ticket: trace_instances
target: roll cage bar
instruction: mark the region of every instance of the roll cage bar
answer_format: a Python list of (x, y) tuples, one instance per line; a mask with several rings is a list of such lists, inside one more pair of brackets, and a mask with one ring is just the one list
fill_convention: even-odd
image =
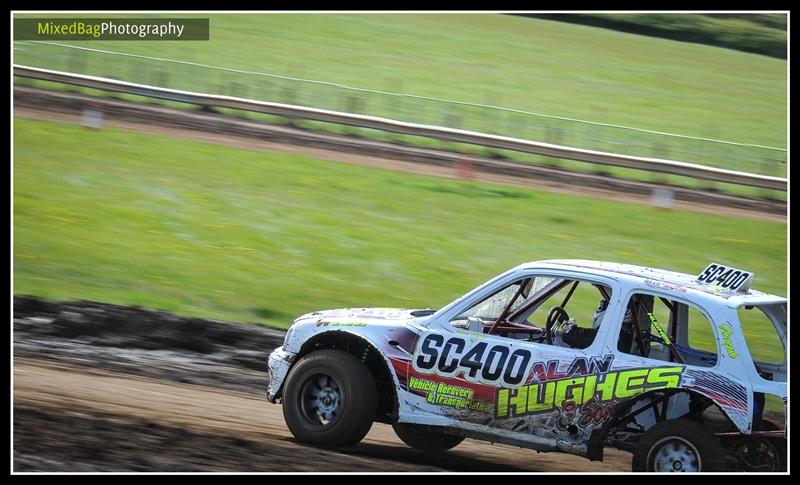
[[(520, 286), (518, 290), (486, 333), (493, 334), (502, 322), (507, 320), (512, 323), (517, 318), (536, 305), (538, 305), (569, 284), (574, 283), (574, 284), (565, 297), (560, 306), (565, 307), (570, 299), (581, 280), (572, 280), (565, 278), (553, 287), (545, 291), (526, 304), (524, 304), (510, 315), (509, 314), (514, 304), (521, 295), (525, 287), (533, 278), (526, 278), (520, 281)], [(604, 298), (607, 298), (608, 294), (599, 284), (591, 283), (600, 291)]]
[[(669, 349), (671, 357), (680, 363), (685, 363), (683, 357), (673, 342), (675, 338), (677, 323), (677, 314), (674, 303), (662, 297), (658, 297), (670, 311), (670, 320), (667, 331), (671, 335), (667, 337), (662, 334), (658, 322), (646, 308), (640, 299), (633, 297), (633, 304), (631, 308), (633, 316), (635, 337), (639, 348), (640, 355), (645, 356), (645, 343), (644, 334), (639, 323), (639, 308), (643, 311), (657, 328), (657, 335), (664, 345)], [(520, 280), (518, 289), (503, 310), (486, 333), (494, 334), (500, 326), (501, 322), (508, 320), (509, 324), (536, 305), (540, 304), (569, 284), (574, 283), (559, 307), (565, 308), (581, 280), (573, 280), (566, 278), (519, 308), (509, 315), (514, 304), (522, 294), (526, 285), (530, 283), (533, 277)], [(610, 295), (603, 285), (596, 283), (591, 283), (601, 294), (605, 300), (609, 300)]]

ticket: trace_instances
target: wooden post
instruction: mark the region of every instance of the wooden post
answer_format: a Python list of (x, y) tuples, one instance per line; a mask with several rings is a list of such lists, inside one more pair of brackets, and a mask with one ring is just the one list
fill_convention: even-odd
[(464, 158), (459, 158), (456, 162), (455, 166), (456, 172), (457, 177), (463, 180), (472, 180), (474, 177), (474, 168), (472, 160)]

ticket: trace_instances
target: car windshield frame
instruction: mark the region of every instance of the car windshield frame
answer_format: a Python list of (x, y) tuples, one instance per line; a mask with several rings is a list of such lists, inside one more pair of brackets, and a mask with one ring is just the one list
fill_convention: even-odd
[(546, 267), (532, 267), (515, 267), (495, 277), (476, 287), (437, 310), (423, 325), (424, 327), (442, 326), (451, 330), (457, 329), (451, 322), (456, 317), (478, 303), (492, 296), (514, 282), (533, 277), (544, 277), (556, 279), (569, 279), (573, 281), (577, 280), (594, 285), (600, 285), (610, 290), (610, 295), (614, 295), (619, 291), (623, 291), (623, 287), (618, 279), (607, 275), (571, 269), (565, 269)]

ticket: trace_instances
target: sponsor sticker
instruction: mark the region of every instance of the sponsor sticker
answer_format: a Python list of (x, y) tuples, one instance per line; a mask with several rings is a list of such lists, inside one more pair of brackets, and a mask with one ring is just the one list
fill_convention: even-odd
[(718, 327), (722, 338), (723, 343), (723, 347), (726, 353), (729, 358), (733, 359), (737, 358), (739, 354), (736, 350), (734, 345), (732, 336), (734, 331), (730, 323), (726, 322)]
[(421, 391), (425, 393), (426, 401), (433, 404), (456, 408), (457, 409), (464, 409), (482, 412), (491, 412), (491, 404), (478, 401), (473, 399), (473, 390), (463, 387), (412, 377), (409, 379), (408, 388), (411, 390)]
[(497, 390), (495, 412), (497, 418), (515, 417), (552, 411), (562, 406), (567, 400), (578, 406), (587, 403), (593, 406), (631, 397), (646, 391), (657, 389), (674, 388), (679, 387), (683, 366), (671, 366), (666, 367), (629, 369), (609, 372), (603, 374), (572, 377), (553, 381), (534, 383), (514, 389), (501, 388)]

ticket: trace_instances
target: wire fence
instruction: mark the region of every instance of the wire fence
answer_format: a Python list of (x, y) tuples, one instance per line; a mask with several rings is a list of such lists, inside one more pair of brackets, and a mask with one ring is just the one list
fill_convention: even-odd
[(365, 89), (335, 83), (158, 58), (54, 43), (32, 42), (16, 42), (14, 51), (15, 63), (41, 68), (65, 71), (169, 88), (223, 95), (384, 117), (397, 120), (480, 132), (574, 147), (636, 156), (661, 158), (765, 175), (786, 177), (788, 151), (784, 148), (742, 143), (714, 138), (713, 133), (701, 137), (667, 133), (530, 112), (501, 106), (501, 94), (485, 91), (486, 104), (467, 103), (402, 93), (402, 81), (386, 80), (386, 91)]

